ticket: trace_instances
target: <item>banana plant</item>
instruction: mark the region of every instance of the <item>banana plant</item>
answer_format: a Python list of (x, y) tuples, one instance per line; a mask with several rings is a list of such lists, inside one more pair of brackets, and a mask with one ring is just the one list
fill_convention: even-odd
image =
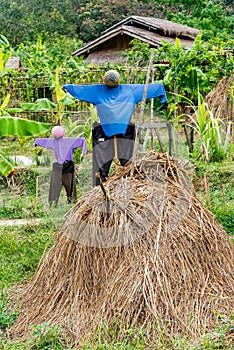
[(220, 130), (223, 125), (222, 118), (214, 117), (213, 113), (209, 109), (206, 103), (203, 100), (198, 90), (198, 104), (196, 107), (191, 100), (181, 95), (180, 94), (181, 99), (186, 100), (193, 110), (193, 114), (189, 114), (183, 113), (173, 120), (176, 123), (180, 123), (181, 118), (187, 117), (189, 121), (188, 124), (195, 132), (197, 136), (197, 143), (200, 144), (201, 150), (200, 148), (199, 158), (209, 162), (217, 157), (219, 158), (219, 155), (224, 152), (224, 148), (222, 142), (220, 134)]
[[(25, 142), (25, 137), (38, 135), (47, 132), (51, 129), (51, 125), (49, 124), (37, 122), (21, 118), (12, 117), (9, 113), (16, 110), (14, 109), (6, 109), (10, 99), (10, 93), (4, 100), (0, 107), (0, 138), (10, 136), (17, 136), (21, 142)], [(13, 165), (2, 155), (0, 153), (0, 173), (4, 176), (9, 176), (15, 172)]]
[(62, 121), (64, 117), (64, 114), (66, 106), (75, 107), (75, 99), (70, 97), (68, 93), (65, 92), (60, 84), (59, 79), (59, 68), (56, 68), (54, 83), (54, 88), (57, 104), (56, 102), (56, 107), (54, 115), (55, 119), (57, 124), (61, 124)]
[(32, 103), (20, 103), (20, 109), (12, 109), (11, 112), (21, 112), (32, 111), (37, 112), (46, 111), (50, 113), (52, 117), (53, 122), (58, 125), (62, 123), (65, 113), (66, 106), (75, 107), (76, 105), (75, 99), (70, 97), (69, 94), (64, 92), (59, 82), (59, 69), (56, 69), (54, 82), (53, 83), (55, 97), (56, 101), (54, 103), (47, 98), (43, 98), (39, 99)]
[(6, 177), (9, 177), (15, 173), (15, 170), (11, 163), (1, 154), (0, 155), (0, 174)]
[(11, 54), (12, 50), (10, 47), (10, 45), (6, 37), (1, 34), (0, 35), (0, 70), (4, 70), (5, 68), (5, 66)]

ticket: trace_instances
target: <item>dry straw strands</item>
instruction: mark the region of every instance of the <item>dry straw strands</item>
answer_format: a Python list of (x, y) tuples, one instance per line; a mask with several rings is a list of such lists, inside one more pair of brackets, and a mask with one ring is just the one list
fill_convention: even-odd
[(188, 180), (189, 174), (179, 162), (164, 154), (151, 153), (136, 164), (133, 176), (130, 176), (131, 163), (104, 184), (110, 200), (106, 200), (100, 187), (95, 188), (81, 197), (69, 213), (60, 231), (56, 233), (55, 243), (48, 253), (43, 257), (33, 278), (25, 287), (20, 297), (20, 315), (11, 330), (12, 337), (25, 337), (29, 331), (29, 325), (46, 322), (62, 325), (76, 341), (89, 337), (103, 321), (111, 327), (118, 320), (124, 324), (147, 327), (150, 334), (156, 335), (158, 327), (164, 328), (172, 335), (197, 336), (214, 325), (217, 319), (216, 311), (228, 318), (233, 306), (234, 288), (233, 270), (234, 266), (234, 256), (233, 247), (227, 235), (211, 214), (194, 195)]
[(228, 79), (227, 77), (222, 78), (219, 82), (217, 86), (206, 96), (205, 101), (207, 103), (208, 107), (213, 113), (215, 117), (218, 117), (222, 119), (227, 121), (228, 120), (233, 121), (234, 116), (233, 112), (234, 110), (234, 106), (233, 99), (231, 96), (231, 85), (233, 90), (234, 78), (234, 76), (232, 76)]

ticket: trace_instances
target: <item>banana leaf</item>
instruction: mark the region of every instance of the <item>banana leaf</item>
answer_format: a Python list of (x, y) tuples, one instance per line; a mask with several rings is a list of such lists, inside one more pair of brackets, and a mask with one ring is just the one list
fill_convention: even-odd
[(20, 106), (23, 110), (32, 111), (52, 111), (56, 106), (57, 105), (49, 100), (50, 99), (44, 98), (40, 98), (42, 99), (38, 99), (35, 103), (21, 103)]
[(51, 129), (51, 125), (49, 124), (32, 121), (25, 119), (21, 118), (7, 117), (0, 117), (0, 137), (13, 136), (32, 136), (41, 134), (46, 132), (50, 130)]
[(2, 175), (7, 177), (8, 176), (14, 173), (15, 171), (12, 165), (4, 156), (0, 154), (0, 174), (2, 174)]

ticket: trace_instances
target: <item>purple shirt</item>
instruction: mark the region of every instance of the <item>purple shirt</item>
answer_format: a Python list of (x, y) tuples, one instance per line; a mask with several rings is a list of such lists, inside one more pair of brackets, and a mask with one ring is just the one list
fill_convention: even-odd
[(87, 151), (85, 138), (81, 137), (79, 138), (69, 138), (63, 137), (65, 138), (37, 138), (34, 143), (35, 146), (40, 146), (49, 149), (53, 150), (54, 152), (55, 157), (58, 163), (62, 164), (66, 161), (74, 160), (73, 159), (73, 153), (76, 148), (82, 147), (82, 154), (86, 154)]

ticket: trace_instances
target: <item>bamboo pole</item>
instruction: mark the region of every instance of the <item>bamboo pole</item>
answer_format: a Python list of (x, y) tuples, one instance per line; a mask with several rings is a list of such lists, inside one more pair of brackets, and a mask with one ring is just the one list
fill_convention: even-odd
[(148, 89), (149, 80), (151, 71), (152, 71), (152, 67), (154, 56), (154, 48), (152, 48), (151, 53), (150, 59), (147, 72), (146, 81), (141, 106), (139, 118), (139, 124), (136, 128), (135, 145), (134, 143), (133, 157), (131, 173), (131, 177), (133, 174), (133, 172), (136, 160), (137, 143), (137, 139), (139, 131), (139, 125), (141, 125), (143, 121), (144, 109), (145, 107), (146, 97)]
[(142, 124), (143, 122), (144, 112), (146, 100), (147, 90), (148, 92), (148, 87), (150, 76), (152, 70), (152, 66), (154, 57), (154, 48), (152, 48), (151, 53), (150, 59), (147, 72), (146, 81), (144, 91), (143, 97), (141, 105), (139, 120), (139, 124)]

